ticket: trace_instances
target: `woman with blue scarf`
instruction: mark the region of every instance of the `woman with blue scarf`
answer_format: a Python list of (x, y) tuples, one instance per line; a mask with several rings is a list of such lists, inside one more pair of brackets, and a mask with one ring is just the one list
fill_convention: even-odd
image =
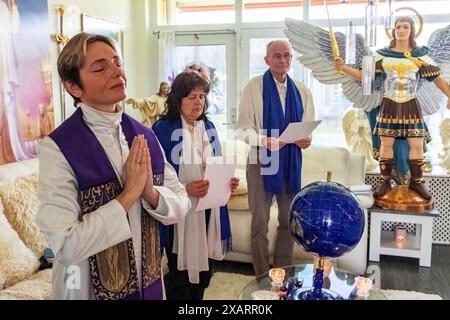
[[(211, 259), (222, 260), (226, 252), (231, 250), (231, 234), (227, 206), (199, 211), (195, 211), (199, 198), (206, 196), (210, 182), (203, 180), (206, 158), (210, 156), (221, 156), (222, 152), (217, 133), (213, 124), (206, 117), (208, 102), (206, 98), (209, 90), (209, 81), (196, 72), (183, 72), (177, 76), (172, 85), (168, 98), (165, 112), (160, 119), (154, 124), (153, 129), (163, 147), (166, 157), (175, 169), (178, 175), (180, 182), (184, 184), (192, 204), (191, 210), (186, 214), (186, 218), (174, 226), (169, 227), (165, 246), (168, 259), (169, 271), (167, 285), (167, 300), (203, 300), (204, 290), (208, 287), (211, 276)], [(233, 192), (240, 182), (237, 178), (232, 178), (230, 182), (230, 187)]]

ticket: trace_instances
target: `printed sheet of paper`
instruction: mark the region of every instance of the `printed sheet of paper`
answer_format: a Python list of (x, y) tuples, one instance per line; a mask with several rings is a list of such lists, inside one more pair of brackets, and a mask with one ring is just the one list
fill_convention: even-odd
[(280, 141), (287, 143), (293, 143), (298, 140), (306, 138), (314, 131), (321, 122), (321, 120), (316, 121), (310, 121), (302, 122), (290, 123), (286, 129), (279, 138)]
[(200, 198), (196, 209), (197, 211), (222, 206), (226, 204), (230, 198), (231, 192), (230, 180), (234, 176), (236, 165), (236, 159), (232, 156), (221, 156), (217, 157), (208, 157), (206, 160), (206, 164), (204, 180), (209, 180), (209, 187), (207, 195), (203, 198)]

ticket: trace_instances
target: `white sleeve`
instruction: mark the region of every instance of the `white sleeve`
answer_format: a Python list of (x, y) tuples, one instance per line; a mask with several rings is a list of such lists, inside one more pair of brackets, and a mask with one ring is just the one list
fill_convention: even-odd
[(255, 123), (256, 109), (255, 102), (252, 95), (252, 85), (255, 83), (249, 82), (244, 88), (241, 98), (239, 108), (239, 115), (238, 120), (236, 126), (236, 134), (237, 138), (248, 144), (252, 146), (263, 146), (262, 140), (264, 136), (259, 134), (255, 129), (256, 124)]
[(38, 190), (40, 203), (36, 218), (37, 223), (42, 232), (48, 236), (49, 242), (57, 260), (65, 266), (77, 264), (91, 256), (130, 238), (131, 232), (125, 211), (117, 200), (113, 200), (86, 215), (82, 215), (78, 199), (77, 180), (72, 169), (54, 141), (47, 137), (39, 144), (39, 185)]
[(314, 121), (315, 119), (315, 109), (312, 95), (311, 91), (307, 88), (305, 86), (305, 96), (306, 96), (302, 101), (304, 108), (304, 113), (302, 121)]
[(164, 184), (161, 186), (153, 186), (159, 193), (159, 199), (157, 208), (153, 209), (149, 203), (141, 198), (142, 203), (145, 210), (156, 219), (167, 225), (178, 223), (179, 221), (183, 219), (191, 207), (191, 203), (184, 186), (180, 182), (175, 170), (166, 159), (164, 151), (160, 145), (165, 162), (164, 173)]

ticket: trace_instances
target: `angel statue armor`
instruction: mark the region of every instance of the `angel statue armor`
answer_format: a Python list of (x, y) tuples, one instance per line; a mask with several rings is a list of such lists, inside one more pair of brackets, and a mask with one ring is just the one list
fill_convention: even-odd
[[(380, 198), (390, 192), (393, 166), (400, 174), (406, 175), (409, 167), (410, 175), (409, 190), (414, 190), (424, 201), (431, 201), (431, 196), (425, 186), (422, 176), (424, 165), (424, 139), (429, 139), (429, 133), (423, 117), (438, 111), (443, 100), (450, 97), (450, 87), (445, 78), (450, 79), (450, 26), (436, 32), (432, 36), (427, 47), (418, 47), (415, 42), (416, 34), (413, 19), (407, 16), (401, 16), (396, 19), (389, 46), (372, 53), (364, 44), (362, 35), (356, 35), (356, 62), (352, 65), (344, 65), (345, 58), (333, 56), (329, 32), (305, 22), (287, 18), (285, 33), (294, 49), (301, 54), (298, 61), (312, 71), (313, 76), (320, 82), (326, 84), (342, 84), (343, 93), (349, 101), (353, 102), (355, 108), (361, 108), (367, 113), (371, 127), (374, 152), (374, 157), (379, 160), (381, 176), (380, 181), (374, 192), (375, 198)], [(363, 56), (374, 55), (376, 63), (375, 89), (372, 95), (362, 95), (361, 85)], [(338, 32), (334, 34), (341, 53), (345, 52), (345, 35)], [(450, 99), (448, 99), (447, 106), (450, 110)]]

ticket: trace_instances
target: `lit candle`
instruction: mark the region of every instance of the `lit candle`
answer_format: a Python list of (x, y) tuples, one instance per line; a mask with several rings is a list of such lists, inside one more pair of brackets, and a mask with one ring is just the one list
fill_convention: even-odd
[(357, 295), (360, 297), (364, 297), (365, 298), (369, 296), (369, 291), (371, 290), (372, 286), (372, 280), (369, 278), (367, 278), (359, 276), (356, 280)]
[(285, 270), (281, 268), (272, 268), (269, 272), (269, 277), (270, 277), (272, 281), (280, 281), (282, 284), (285, 278)]
[(406, 228), (402, 226), (397, 226), (395, 229), (395, 241), (397, 246), (399, 247), (403, 247), (406, 243)]
[(282, 296), (281, 291), (282, 286), (283, 288), (283, 282), (278, 280), (275, 280), (271, 282), (271, 291), (275, 293), (278, 297), (280, 297)]

